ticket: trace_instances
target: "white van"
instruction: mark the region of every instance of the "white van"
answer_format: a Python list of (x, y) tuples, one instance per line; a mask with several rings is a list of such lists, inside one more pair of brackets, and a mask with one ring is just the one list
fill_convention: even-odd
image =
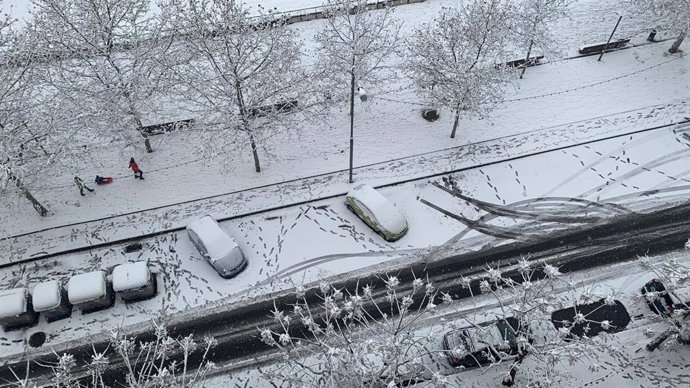
[(209, 262), (222, 278), (230, 278), (235, 276), (241, 272), (247, 265), (247, 261), (242, 251), (233, 238), (228, 235), (212, 217), (207, 215), (200, 218), (190, 223), (186, 228), (190, 239), (199, 251)]

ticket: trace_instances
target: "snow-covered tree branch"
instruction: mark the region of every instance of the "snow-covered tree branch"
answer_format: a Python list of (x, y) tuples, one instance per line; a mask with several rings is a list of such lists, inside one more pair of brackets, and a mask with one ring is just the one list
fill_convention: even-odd
[[(123, 335), (117, 331), (113, 332), (110, 346), (102, 352), (94, 350), (90, 360), (83, 360), (85, 364), (80, 364), (79, 360), (71, 354), (56, 354), (56, 361), (48, 366), (52, 369), (52, 386), (74, 388), (84, 387), (93, 388), (107, 388), (105, 374), (113, 364), (122, 369), (121, 382), (123, 386), (131, 388), (149, 387), (153, 388), (190, 387), (204, 386), (209, 372), (215, 367), (209, 359), (210, 353), (216, 342), (213, 338), (205, 338), (200, 341), (194, 339), (192, 335), (176, 338), (170, 336), (164, 324), (154, 321), (152, 325), (155, 337), (150, 341), (140, 341)], [(17, 376), (16, 387), (30, 387), (35, 386), (28, 372), (26, 376)], [(194, 368), (189, 361), (192, 355), (196, 355), (199, 360)]]
[[(9, 186), (30, 202), (35, 210), (42, 216), (48, 216), (48, 210), (30, 191), (30, 181), (38, 177), (52, 164), (61, 159), (66, 161), (69, 152), (66, 146), (70, 141), (71, 134), (61, 128), (54, 126), (52, 121), (64, 116), (61, 111), (63, 106), (50, 91), (41, 90), (36, 76), (34, 42), (28, 36), (13, 29), (15, 21), (5, 14), (0, 14), (0, 186), (6, 191)], [(4, 4), (0, 1), (0, 10)]]
[[(665, 343), (680, 343), (690, 345), (690, 305), (688, 305), (687, 295), (683, 295), (679, 290), (690, 287), (690, 267), (673, 259), (659, 263), (653, 263), (647, 258), (642, 258), (643, 266), (653, 271), (657, 277), (644, 286), (645, 293), (643, 297), (659, 318), (667, 322), (666, 329), (656, 335), (647, 346), (647, 350), (652, 351)], [(677, 341), (666, 341), (673, 338)]]
[(678, 52), (683, 41), (687, 35), (690, 25), (690, 0), (656, 0), (652, 1), (642, 0), (630, 0), (633, 6), (642, 12), (647, 12), (662, 17), (666, 19), (673, 33), (678, 33), (678, 37), (672, 45), (668, 52), (674, 53)]
[[(383, 277), (384, 291), (367, 285), (348, 292), (323, 283), (315, 290), (297, 289), (295, 304), (289, 307), (276, 307), (273, 312), (274, 326), (260, 330), (261, 340), (283, 353), (284, 364), (265, 369), (266, 376), (274, 381), (282, 381), (284, 387), (382, 387), (405, 386), (406, 382), (424, 380), (434, 382), (435, 386), (446, 387), (446, 375), (455, 373), (449, 364), (458, 367), (502, 368), (501, 382), (512, 386), (517, 380), (523, 386), (555, 380), (561, 363), (580, 361), (596, 363), (588, 358), (592, 346), (607, 347), (588, 335), (588, 325), (598, 325), (608, 331), (610, 323), (596, 321), (587, 311), (576, 315), (572, 322), (560, 322), (558, 330), (550, 318), (551, 311), (565, 307), (578, 309), (578, 305), (592, 302), (592, 297), (577, 290), (553, 266), (522, 261), (505, 269), (489, 268), (478, 277), (460, 278), (460, 292), (467, 296), (458, 300), (447, 293), (439, 294), (432, 283), (415, 277), (410, 284), (401, 282), (397, 276)], [(320, 297), (319, 304), (310, 304), (304, 295), (315, 291)], [(504, 327), (503, 339), (496, 338), (496, 322), (505, 322)], [(530, 361), (531, 368), (517, 374), (524, 360)], [(612, 297), (606, 296), (604, 305), (614, 301)]]
[(523, 0), (516, 5), (516, 12), (514, 17), (515, 31), (520, 39), (519, 46), (526, 49), (525, 65), (521, 72), (520, 79), (524, 74), (531, 55), (534, 49), (537, 48), (543, 53), (551, 52), (555, 43), (550, 28), (552, 23), (561, 17), (566, 16), (567, 8), (571, 0)]
[(492, 0), (486, 1), (474, 0), (457, 8), (444, 8), (439, 16), (432, 23), (424, 25), (416, 31), (408, 42), (406, 69), (415, 86), (427, 99), (430, 105), (447, 108), (454, 113), (454, 122), (450, 138), (455, 137), (461, 115), (472, 115), (484, 118), (503, 98), (504, 89), (512, 80), (512, 75), (507, 67), (495, 65), (502, 55), (507, 34), (511, 25), (511, 8), (509, 2), (502, 0)]
[(328, 17), (325, 28), (316, 35), (317, 49), (319, 53), (319, 77), (322, 78), (328, 90), (332, 90), (332, 96), (337, 103), (344, 100), (346, 95), (349, 104), (350, 120), (350, 166), (349, 181), (353, 182), (352, 174), (354, 153), (353, 149), (354, 139), (354, 112), (355, 94), (358, 87), (372, 88), (396, 76), (396, 71), (386, 65), (386, 59), (395, 53), (398, 43), (398, 39), (401, 23), (392, 17), (393, 9), (387, 6), (383, 9), (369, 10), (367, 6), (368, 0), (326, 0), (323, 6)]
[[(43, 67), (47, 83), (61, 94), (61, 98), (78, 101), (81, 113), (89, 112), (89, 126), (97, 126), (96, 133), (108, 140), (117, 137), (124, 137), (132, 142), (131, 133), (137, 133), (143, 139), (147, 151), (151, 153), (152, 149), (147, 133), (143, 129), (144, 116), (156, 107), (151, 100), (155, 94), (166, 87), (162, 84), (166, 79), (165, 68), (160, 65), (160, 58), (166, 54), (174, 38), (172, 31), (162, 31), (163, 22), (152, 17), (149, 13), (149, 0), (32, 0), (34, 9), (27, 29), (40, 46), (35, 56), (51, 63)], [(160, 17), (165, 17), (168, 13), (162, 12)]]
[[(296, 302), (292, 307), (292, 311), (283, 311), (276, 307), (273, 316), (279, 330), (261, 329), (261, 340), (280, 350), (288, 362), (286, 366), (270, 372), (269, 377), (284, 381), (289, 386), (355, 387), (376, 386), (393, 386), (402, 381), (422, 375), (426, 368), (421, 359), (429, 353), (428, 344), (433, 340), (434, 326), (422, 327), (422, 320), (433, 314), (436, 291), (431, 283), (418, 279), (414, 280), (411, 291), (403, 291), (398, 277), (391, 276), (386, 279), (385, 297), (377, 296), (371, 286), (363, 286), (350, 295), (325, 283), (320, 286), (321, 303), (315, 306), (308, 303), (303, 292), (298, 289)], [(304, 327), (304, 336), (294, 336), (295, 326)]]
[(306, 112), (314, 105), (314, 95), (310, 92), (311, 84), (302, 65), (302, 52), (294, 30), (269, 13), (252, 18), (241, 3), (233, 0), (205, 0), (185, 2), (173, 0), (170, 4), (176, 11), (178, 18), (175, 28), (184, 31), (186, 35), (181, 44), (175, 46), (175, 57), (169, 65), (178, 84), (177, 91), (179, 96), (192, 104), (191, 109), (201, 120), (202, 125), (193, 129), (208, 138), (203, 150), (213, 156), (234, 150), (238, 144), (244, 148), (246, 144), (251, 148), (256, 172), (261, 172), (258, 147), (271, 139), (287, 135), (287, 131), (298, 131), (304, 119), (310, 117)]

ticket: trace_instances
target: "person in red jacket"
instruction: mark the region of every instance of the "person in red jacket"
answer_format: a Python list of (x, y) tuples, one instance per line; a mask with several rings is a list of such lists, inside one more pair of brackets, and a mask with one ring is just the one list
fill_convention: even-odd
[(143, 171), (141, 170), (136, 162), (133, 157), (130, 160), (129, 167), (134, 173), (135, 178), (138, 178), (143, 180)]

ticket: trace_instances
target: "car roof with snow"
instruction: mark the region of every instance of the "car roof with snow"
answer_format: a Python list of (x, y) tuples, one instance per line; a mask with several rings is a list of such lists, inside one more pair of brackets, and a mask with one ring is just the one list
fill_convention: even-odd
[(214, 261), (222, 258), (229, 254), (232, 250), (238, 246), (234, 239), (228, 235), (212, 217), (207, 215), (188, 223), (187, 230), (192, 230), (203, 242), (211, 261)]
[(100, 270), (91, 272), (75, 275), (70, 278), (67, 284), (68, 298), (71, 303), (76, 304), (93, 301), (101, 298), (105, 296), (107, 291), (105, 272)]
[(367, 184), (361, 184), (351, 189), (347, 196), (355, 199), (364, 205), (377, 219), (375, 220), (388, 230), (396, 232), (404, 230), (407, 225), (405, 218), (399, 210), (394, 206), (392, 202), (381, 194), (371, 186)]
[(32, 291), (32, 298), (33, 306), (35, 311), (44, 311), (53, 309), (59, 306), (62, 299), (60, 282), (56, 280), (51, 280), (36, 284)]
[(25, 288), (17, 288), (13, 289), (5, 290), (0, 291), (0, 318), (5, 318), (18, 316), (26, 312), (27, 302), (27, 292)]

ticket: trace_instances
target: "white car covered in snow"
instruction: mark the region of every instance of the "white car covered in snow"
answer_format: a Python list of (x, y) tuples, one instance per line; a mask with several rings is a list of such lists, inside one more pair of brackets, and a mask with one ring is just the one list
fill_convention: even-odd
[(221, 277), (230, 278), (235, 276), (247, 267), (247, 261), (243, 253), (238, 245), (233, 238), (228, 235), (212, 217), (207, 215), (200, 218), (190, 223), (186, 228), (190, 239), (197, 249), (208, 261), (219, 274)]
[(406, 220), (402, 213), (385, 197), (368, 184), (360, 184), (352, 189), (346, 196), (346, 206), (376, 232), (382, 236), (386, 241), (396, 241), (405, 235), (408, 230), (408, 225)]

